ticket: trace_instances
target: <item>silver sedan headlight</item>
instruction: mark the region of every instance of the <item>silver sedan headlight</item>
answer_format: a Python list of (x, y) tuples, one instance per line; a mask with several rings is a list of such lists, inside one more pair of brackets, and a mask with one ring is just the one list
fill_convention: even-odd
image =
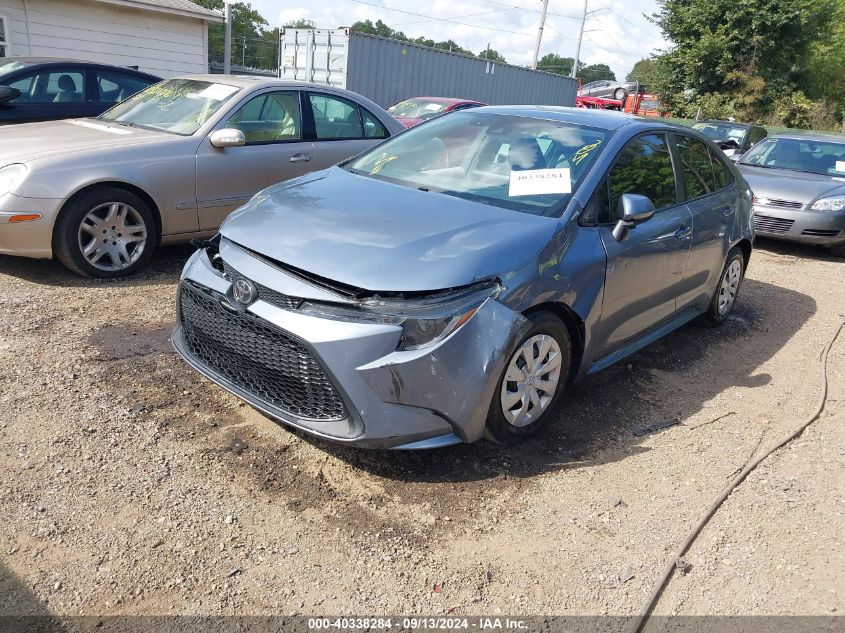
[(363, 301), (355, 307), (311, 302), (304, 302), (299, 310), (319, 317), (358, 322), (370, 322), (402, 326), (403, 334), (398, 346), (398, 350), (414, 350), (430, 346), (444, 339), (467, 323), (487, 298), (496, 297), (503, 289), (498, 283), (479, 286), (459, 292), (404, 300), (384, 300), (377, 297)]
[(0, 168), (0, 197), (14, 190), (24, 179), (27, 173), (27, 168), (24, 164), (16, 163)]
[(817, 211), (839, 211), (845, 209), (845, 196), (832, 196), (834, 197), (821, 198), (812, 204), (811, 209)]

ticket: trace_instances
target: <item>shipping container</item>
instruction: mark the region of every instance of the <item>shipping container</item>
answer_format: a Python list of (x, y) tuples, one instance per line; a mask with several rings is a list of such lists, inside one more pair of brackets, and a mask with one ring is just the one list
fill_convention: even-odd
[(348, 29), (282, 29), (279, 77), (345, 88), (363, 95), (384, 107), (411, 97), (424, 96), (453, 97), (479, 101), (494, 105), (518, 104), (574, 106), (578, 81), (568, 77), (487, 60), (401, 41), (355, 32)]

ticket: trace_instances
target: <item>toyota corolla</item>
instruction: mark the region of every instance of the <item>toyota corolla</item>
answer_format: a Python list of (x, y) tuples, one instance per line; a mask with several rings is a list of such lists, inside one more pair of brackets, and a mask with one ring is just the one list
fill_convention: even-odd
[(615, 113), (562, 108), (486, 107), (453, 114), (412, 129), (343, 164), (266, 189), (226, 220), (217, 236), (192, 255), (181, 276), (174, 346), (194, 368), (276, 420), (322, 437), (366, 448), (427, 448), (487, 438), (510, 445), (540, 429), (572, 381), (601, 370), (700, 315), (717, 325), (730, 315), (752, 250), (751, 193), (740, 175), (717, 148), (695, 131)]

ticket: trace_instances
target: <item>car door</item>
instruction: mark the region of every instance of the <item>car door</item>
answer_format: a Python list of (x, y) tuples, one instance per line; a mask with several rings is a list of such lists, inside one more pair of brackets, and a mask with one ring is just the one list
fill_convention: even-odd
[(304, 139), (302, 92), (296, 90), (270, 90), (255, 95), (219, 124), (215, 129), (234, 128), (243, 131), (246, 141), (245, 146), (222, 149), (213, 147), (208, 138), (204, 139), (197, 151), (197, 201), (200, 229), (204, 231), (216, 229), (229, 213), (245, 203), (257, 192), (279, 182), (299, 176), (314, 170), (314, 142)]
[(18, 111), (14, 119), (21, 122), (86, 117), (88, 112), (85, 100), (87, 95), (85, 69), (79, 66), (69, 65), (37, 69), (17, 74), (8, 81), (9, 86), (17, 89), (22, 93), (19, 98), (8, 104)]
[(355, 102), (340, 96), (314, 90), (306, 93), (306, 99), (315, 146), (314, 170), (324, 169), (354, 156), (387, 137), (388, 133), (383, 124), (370, 112)]
[(692, 219), (693, 232), (688, 266), (682, 290), (678, 297), (679, 310), (691, 305), (705, 308), (711, 298), (725, 262), (730, 245), (729, 238), (735, 218), (737, 193), (730, 171), (717, 156), (717, 152), (700, 140), (686, 135), (676, 134), (674, 138), (683, 190)]
[[(676, 300), (686, 272), (692, 233), (691, 216), (678, 191), (674, 164), (667, 135), (663, 133), (646, 133), (632, 139), (619, 154), (590, 204), (598, 206), (599, 233), (607, 254), (607, 266), (601, 319), (596, 329), (599, 346), (609, 353), (629, 343), (672, 316), (676, 310)], [(621, 195), (626, 193), (645, 195), (655, 204), (656, 212), (651, 218), (637, 225), (629, 231), (626, 239), (619, 241), (613, 236), (613, 227), (618, 219), (616, 211)]]

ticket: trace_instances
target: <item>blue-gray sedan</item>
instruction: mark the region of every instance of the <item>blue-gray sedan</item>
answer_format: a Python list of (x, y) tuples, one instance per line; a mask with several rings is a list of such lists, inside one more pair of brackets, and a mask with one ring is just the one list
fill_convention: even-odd
[(217, 236), (195, 253), (185, 267), (179, 289), (179, 323), (172, 339), (177, 349), (195, 369), (273, 418), (316, 435), (352, 445), (381, 448), (426, 448), (487, 438), (510, 444), (537, 432), (572, 381), (603, 369), (701, 314), (716, 325), (724, 321), (733, 307), (752, 249), (751, 192), (741, 176), (716, 147), (695, 131), (614, 113), (563, 108), (487, 107), (441, 117), (391, 139), (347, 162), (267, 189), (227, 219)]

